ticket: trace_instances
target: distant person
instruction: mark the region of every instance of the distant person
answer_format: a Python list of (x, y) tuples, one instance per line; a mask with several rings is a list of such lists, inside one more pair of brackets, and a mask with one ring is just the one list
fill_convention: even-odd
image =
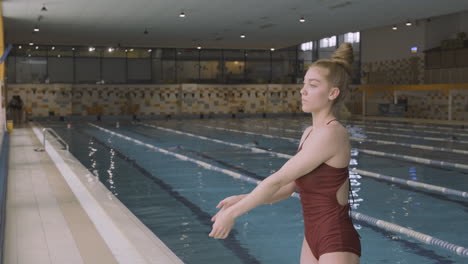
[(8, 118), (12, 119), (15, 124), (23, 123), (22, 122), (22, 118), (23, 106), (24, 104), (20, 96), (18, 95), (14, 95), (8, 104), (7, 107), (10, 114), (10, 117)]

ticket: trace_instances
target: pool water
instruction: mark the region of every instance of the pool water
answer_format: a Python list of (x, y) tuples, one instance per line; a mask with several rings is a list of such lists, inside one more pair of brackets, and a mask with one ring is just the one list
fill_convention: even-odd
[[(181, 160), (143, 145), (101, 130), (87, 123), (72, 123), (73, 129), (67, 129), (63, 123), (47, 123), (69, 144), (71, 153), (172, 250), (186, 263), (271, 263), (275, 264), (298, 263), (303, 237), (303, 223), (300, 201), (293, 197), (272, 205), (261, 206), (238, 218), (232, 233), (227, 240), (218, 240), (207, 237), (212, 225), (210, 218), (218, 211), (215, 207), (219, 201), (231, 195), (249, 192), (256, 186), (252, 183), (233, 178), (225, 173), (204, 168), (192, 162)], [(468, 248), (468, 200), (456, 197), (436, 194), (358, 175), (352, 174), (352, 187), (355, 201), (353, 211), (387, 221)], [(239, 148), (189, 136), (145, 126), (140, 123), (121, 123), (117, 129), (115, 123), (95, 122), (98, 126), (147, 144), (256, 179), (263, 179), (281, 167), (287, 160), (265, 153), (256, 153), (244, 148)], [(298, 145), (281, 137), (300, 139), (302, 132), (310, 123), (310, 118), (298, 117), (266, 118), (147, 121), (145, 123), (210, 138), (292, 155), (296, 152)], [(362, 252), (361, 263), (468, 263), (468, 259), (436, 246), (426, 245), (414, 239), (354, 220), (355, 226), (361, 236)], [(468, 192), (468, 171), (431, 166), (389, 158), (367, 155), (354, 150), (350, 167), (400, 178), (432, 184)], [(352, 142), (353, 148), (360, 148), (444, 160), (466, 164), (468, 159), (466, 155), (418, 150), (405, 147)], [(367, 132), (386, 132), (367, 126), (350, 132), (358, 131), (360, 136), (371, 138), (405, 142), (411, 142), (403, 138), (379, 136)], [(417, 144), (439, 146), (441, 142), (418, 140)], [(415, 129), (411, 135), (427, 136), (425, 128)], [(249, 134), (212, 128), (233, 129), (255, 133)], [(454, 148), (468, 150), (467, 144), (457, 144)], [(391, 133), (406, 133), (393, 129)], [(347, 125), (350, 129), (354, 125), (350, 121)], [(271, 134), (274, 138), (263, 137)]]

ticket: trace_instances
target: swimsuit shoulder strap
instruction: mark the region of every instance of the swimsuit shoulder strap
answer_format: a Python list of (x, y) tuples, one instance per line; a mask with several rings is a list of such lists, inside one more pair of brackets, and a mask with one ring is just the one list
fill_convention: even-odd
[(303, 144), (309, 136), (311, 133), (313, 129), (312, 127), (309, 132), (300, 145), (298, 149), (299, 151), (301, 149)]

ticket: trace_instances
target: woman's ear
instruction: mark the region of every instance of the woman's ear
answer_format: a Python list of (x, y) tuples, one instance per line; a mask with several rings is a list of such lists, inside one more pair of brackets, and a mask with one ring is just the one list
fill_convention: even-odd
[(339, 95), (340, 93), (340, 89), (336, 87), (332, 87), (334, 88), (331, 88), (331, 90), (329, 94), (329, 99), (332, 100), (336, 99)]

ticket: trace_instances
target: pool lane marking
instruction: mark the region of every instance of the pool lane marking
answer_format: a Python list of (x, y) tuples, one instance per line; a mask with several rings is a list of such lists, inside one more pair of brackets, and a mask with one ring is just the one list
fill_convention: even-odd
[[(406, 235), (427, 244), (435, 245), (463, 256), (468, 256), (468, 249), (439, 239), (389, 222), (368, 216), (361, 213), (351, 212), (352, 217), (357, 220), (363, 221), (369, 224), (376, 226), (385, 230)], [(178, 154), (132, 138), (112, 131), (90, 123), (90, 125), (110, 134), (120, 137), (137, 144), (142, 145), (167, 155), (173, 156), (180, 160), (192, 162), (207, 169), (224, 173), (238, 179), (259, 185), (260, 181), (244, 175), (212, 165), (202, 161), (194, 159), (184, 155)], [(299, 198), (298, 193), (293, 193), (293, 197)]]
[(265, 153), (270, 154), (277, 157), (286, 158), (290, 158), (291, 156), (286, 154), (268, 151), (266, 150), (254, 147), (250, 147), (240, 144), (233, 143), (206, 137), (176, 130), (168, 128), (151, 125), (145, 124), (138, 124), (140, 125), (157, 129), (172, 133), (188, 136), (193, 137), (200, 139), (217, 143), (235, 147), (242, 148), (250, 150), (255, 153)]
[[(367, 122), (356, 120), (351, 120), (353, 121), (348, 121), (348, 123), (357, 123), (373, 125), (374, 124), (383, 125), (387, 125), (401, 127), (408, 127), (425, 129), (426, 128), (432, 129), (449, 130), (454, 130), (460, 132), (468, 132), (468, 129), (464, 129), (459, 127), (446, 127), (442, 126), (442, 127), (436, 125), (432, 126), (425, 125), (405, 124), (394, 123), (374, 122)], [(455, 126), (463, 126), (461, 125), (452, 125)], [(447, 131), (450, 132), (454, 132), (452, 131)]]
[[(367, 134), (372, 134), (388, 136), (401, 137), (409, 138), (414, 139), (420, 139), (430, 141), (437, 141), (448, 142), (464, 144), (468, 144), (468, 140), (457, 140), (449, 138), (434, 137), (416, 136), (402, 134), (390, 133), (386, 133), (371, 131), (367, 130), (363, 132)], [(298, 132), (298, 130), (288, 129), (284, 129), (284, 131), (293, 132)], [(267, 126), (267, 128), (275, 130), (278, 128), (275, 128)], [(363, 126), (359, 126), (353, 125), (350, 127), (361, 127)]]
[[(142, 264), (147, 263), (112, 220), (104, 210), (79, 179), (77, 175), (70, 168), (62, 158), (51, 145), (47, 139), (45, 149), (54, 163), (61, 173), (79, 202), (80, 204), (96, 227), (97, 230), (106, 243), (116, 259), (119, 263), (128, 264), (140, 263)], [(40, 142), (42, 142), (43, 136), (42, 132), (36, 127), (32, 127), (33, 131)]]
[[(378, 126), (372, 126), (372, 128), (381, 129), (389, 129), (401, 131), (414, 132), (422, 133), (435, 134), (443, 134), (447, 135), (448, 132), (446, 131), (419, 131), (412, 129), (397, 128), (393, 128)], [(454, 135), (468, 137), (468, 133), (458, 133), (450, 132), (450, 135)], [(359, 127), (368, 127), (371, 125), (354, 125), (352, 126)]]
[[(365, 176), (391, 182), (397, 183), (408, 186), (412, 188), (419, 189), (425, 191), (429, 191), (433, 193), (437, 193), (456, 196), (463, 198), (468, 198), (468, 192), (461, 191), (453, 189), (410, 180), (404, 180), (400, 178), (385, 175), (364, 170), (353, 168), (352, 171), (356, 171)], [(221, 140), (213, 139), (207, 137), (195, 135), (194, 134), (181, 131), (153, 125), (139, 124), (144, 126), (162, 130), (165, 131), (202, 139), (210, 141), (217, 143), (246, 149), (250, 149), (254, 151), (259, 148), (250, 147)], [(274, 156), (289, 159), (293, 157), (292, 155), (270, 151), (266, 151), (262, 149), (259, 149), (264, 153), (268, 153)]]
[[(353, 148), (361, 152), (371, 155), (387, 157), (396, 158), (401, 159), (405, 161), (410, 161), (423, 164), (437, 166), (444, 168), (455, 168), (459, 169), (468, 170), (468, 165), (457, 163), (448, 162), (428, 159), (419, 157), (404, 155), (393, 153), (389, 153), (358, 148)], [(204, 126), (200, 125), (200, 126), (212, 129), (228, 131), (232, 132), (249, 134), (253, 135), (262, 136), (268, 136), (268, 138), (275, 138), (288, 139), (289, 141), (293, 141), (298, 144), (299, 140), (291, 138), (282, 137), (278, 137), (270, 135), (258, 134), (260, 133), (247, 132), (239, 130), (224, 128), (215, 127), (209, 126)]]
[[(452, 149), (425, 145), (415, 144), (405, 143), (393, 141), (381, 140), (367, 138), (355, 137), (348, 137), (353, 141), (360, 142), (362, 141), (367, 142), (371, 142), (380, 144), (395, 145), (407, 147), (417, 149), (421, 149), (435, 151), (440, 151), (461, 154), (468, 155), (468, 150)], [(283, 131), (286, 131), (298, 133), (302, 133), (302, 131), (290, 129), (284, 129), (273, 127), (267, 127), (267, 129)], [(254, 125), (254, 127), (264, 128), (257, 125)]]
[[(405, 125), (405, 124), (398, 125), (394, 123), (389, 123), (375, 122), (373, 123), (354, 120), (343, 120), (343, 123), (349, 124), (353, 124), (353, 126), (364, 127), (368, 127), (372, 126), (374, 128), (387, 129), (391, 129), (403, 131), (420, 132), (432, 133), (437, 134), (445, 134), (449, 132), (450, 132), (451, 135), (468, 136), (468, 133), (457, 133), (457, 131), (460, 132), (468, 132), (468, 129), (452, 128), (450, 128), (427, 126)], [(417, 128), (417, 127), (421, 128), (432, 129), (453, 130), (457, 130), (455, 131), (423, 131), (416, 129), (410, 129), (413, 128)], [(376, 126), (374, 125), (387, 125), (401, 127), (412, 127), (410, 128), (395, 128)], [(298, 121), (299, 120), (290, 120), (293, 122), (302, 122), (302, 120)], [(360, 123), (363, 125), (358, 125), (355, 123)]]

